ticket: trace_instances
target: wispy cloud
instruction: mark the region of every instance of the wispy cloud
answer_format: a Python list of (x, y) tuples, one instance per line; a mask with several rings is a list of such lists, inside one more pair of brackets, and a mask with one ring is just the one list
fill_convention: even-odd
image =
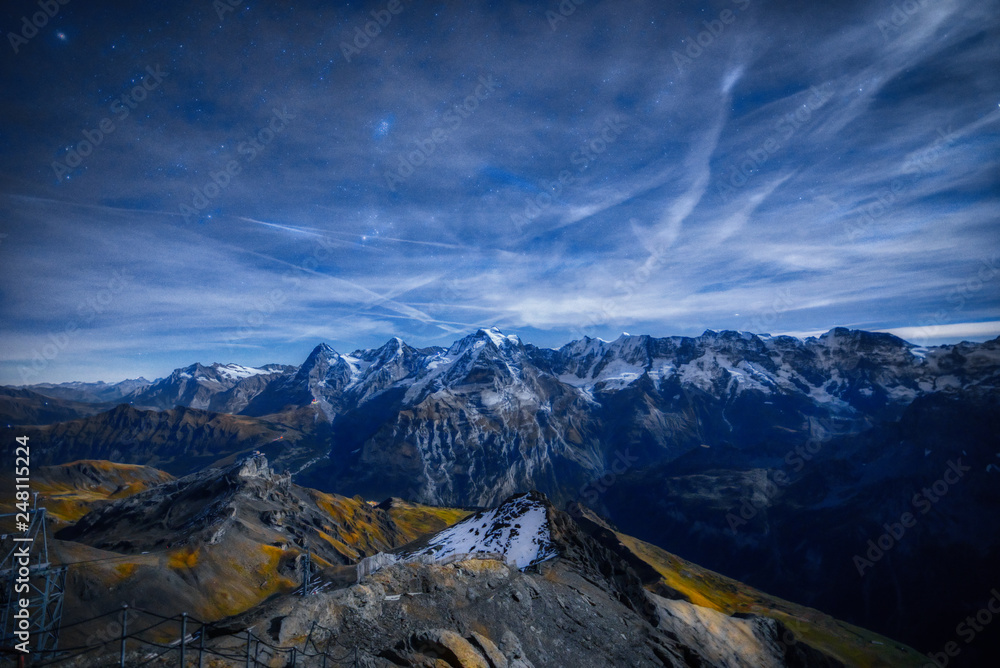
[[(703, 28), (701, 5), (640, 0), (584, 4), (553, 32), (540, 5), (497, 2), (435, 8), (414, 3), (358, 57), (346, 63), (337, 46), (377, 5), (339, 6), (313, 2), (228, 16), (221, 26), (205, 3), (191, 2), (107, 13), (82, 5), (73, 11), (81, 25), (94, 25), (72, 43), (52, 45), (40, 39), (16, 59), (0, 62), (0, 79), (19, 95), (5, 99), (0, 155), (0, 313), (3, 324), (0, 382), (19, 382), (19, 371), (71, 322), (80, 321), (71, 342), (39, 372), (44, 381), (161, 373), (191, 361), (297, 362), (321, 339), (343, 350), (379, 344), (396, 334), (418, 345), (443, 343), (474, 326), (501, 325), (540, 345), (559, 345), (583, 330), (609, 338), (622, 330), (684, 335), (766, 321), (774, 331), (814, 332), (845, 324), (902, 333), (935, 325), (942, 339), (989, 336), (1000, 314), (997, 219), (1000, 160), (1000, 82), (992, 34), (1000, 24), (992, 5), (963, 0), (928, 3), (891, 33), (879, 26), (894, 4), (853, 1), (796, 8), (753, 2), (688, 65), (679, 69), (672, 53)], [(94, 129), (147, 65), (159, 63), (169, 73), (160, 87), (109, 133), (68, 179), (56, 180), (50, 164)], [(418, 150), (422, 161), (395, 191), (386, 187), (386, 174)], [(277, 110), (290, 116), (281, 133), (264, 132)], [(107, 295), (116, 270), (129, 273), (128, 284)], [(482, 76), (499, 86), (473, 103)], [(536, 208), (526, 226), (511, 222), (533, 204)], [(607, 132), (609, 119), (625, 122), (621, 133)], [(193, 218), (180, 209), (203, 198)]]

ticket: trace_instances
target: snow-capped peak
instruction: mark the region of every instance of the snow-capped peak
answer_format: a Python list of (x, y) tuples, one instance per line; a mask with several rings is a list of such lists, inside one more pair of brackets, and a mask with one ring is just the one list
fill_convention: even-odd
[(315, 358), (320, 356), (329, 357), (338, 356), (338, 353), (329, 345), (325, 343), (321, 343), (315, 347), (308, 357), (311, 358)]
[(512, 344), (516, 345), (520, 344), (520, 339), (515, 335), (504, 335), (500, 329), (494, 326), (488, 329), (480, 329), (476, 334), (477, 337), (486, 336), (497, 348)]
[(489, 329), (481, 328), (474, 333), (455, 341), (446, 351), (447, 356), (456, 358), (470, 351), (475, 354), (492, 344), (494, 348), (508, 352), (521, 346), (521, 340), (515, 335), (504, 335), (496, 326)]

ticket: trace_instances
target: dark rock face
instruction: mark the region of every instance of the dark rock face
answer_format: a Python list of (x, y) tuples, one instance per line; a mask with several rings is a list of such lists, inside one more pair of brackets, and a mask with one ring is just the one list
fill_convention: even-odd
[[(961, 392), (920, 397), (898, 419), (853, 436), (836, 438), (786, 460), (732, 450), (718, 457), (708, 450), (624, 476), (601, 497), (620, 529), (771, 593), (815, 607), (931, 652), (954, 640), (955, 625), (982, 607), (994, 585), (994, 563), (1000, 562), (1000, 467), (1000, 396)], [(985, 634), (957, 660), (972, 665), (1000, 652), (996, 637)], [(915, 518), (911, 527), (900, 526), (905, 512)]]

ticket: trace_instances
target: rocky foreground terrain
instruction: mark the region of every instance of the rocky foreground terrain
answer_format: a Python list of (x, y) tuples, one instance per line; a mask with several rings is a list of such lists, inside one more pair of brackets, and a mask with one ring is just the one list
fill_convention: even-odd
[[(70, 624), (98, 611), (115, 610), (122, 602), (170, 616), (182, 610), (213, 624), (205, 639), (209, 650), (241, 660), (213, 657), (205, 666), (244, 666), (247, 631), (262, 642), (253, 646), (263, 666), (289, 666), (289, 655), (268, 650), (267, 645), (327, 656), (328, 664), (365, 666), (506, 667), (581, 666), (871, 666), (920, 665), (920, 656), (906, 646), (751, 589), (622, 534), (581, 505), (563, 513), (538, 492), (516, 495), (495, 508), (475, 512), (422, 507), (393, 498), (376, 505), (301, 488), (273, 470), (261, 454), (228, 465), (165, 481), (122, 498), (103, 500), (76, 522), (66, 521), (53, 542), (65, 562), (102, 557), (112, 561), (71, 568), (66, 621)], [(103, 651), (67, 664), (79, 666), (117, 665), (118, 643), (112, 641)], [(71, 643), (85, 643), (95, 636), (114, 638), (117, 631), (85, 624), (75, 627)], [(298, 595), (306, 550), (314, 568), (309, 597)], [(128, 666), (151, 660), (154, 655), (134, 642), (129, 651)], [(319, 657), (299, 656), (297, 666), (322, 665)], [(176, 665), (176, 651), (148, 665)], [(156, 640), (166, 646), (177, 639), (165, 631)], [(129, 473), (107, 466), (118, 478)]]
[[(842, 666), (840, 661), (795, 638), (780, 621), (755, 614), (729, 615), (690, 603), (682, 593), (661, 585), (662, 596), (648, 591), (617, 546), (606, 545), (585, 530), (599, 530), (599, 526), (586, 520), (584, 526), (551, 507), (542, 495), (532, 494), (511, 498), (493, 513), (476, 514), (443, 533), (469, 550), (458, 559), (411, 560), (426, 551), (403, 548), (404, 561), (383, 567), (351, 587), (303, 599), (287, 599), (251, 612), (235, 621), (265, 630), (274, 641), (285, 646), (302, 641), (312, 630), (315, 643), (358, 648), (364, 666), (449, 666), (471, 668), (550, 666)], [(531, 513), (542, 511), (544, 522), (521, 541), (498, 541), (489, 531), (532, 523)], [(472, 541), (459, 541), (459, 535), (478, 533)], [(526, 548), (534, 543), (537, 547), (532, 560)], [(516, 561), (531, 562), (520, 570)]]

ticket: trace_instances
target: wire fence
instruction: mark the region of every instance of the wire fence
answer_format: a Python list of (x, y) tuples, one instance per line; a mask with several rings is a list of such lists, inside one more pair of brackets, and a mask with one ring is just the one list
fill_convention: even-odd
[[(239, 630), (203, 621), (185, 613), (168, 617), (145, 609), (124, 605), (120, 610), (113, 610), (62, 626), (63, 630), (79, 626), (89, 631), (85, 625), (110, 617), (115, 617), (105, 629), (112, 625), (120, 631), (113, 637), (109, 634), (91, 633), (92, 642), (56, 650), (33, 651), (30, 655), (20, 655), (1, 648), (0, 662), (10, 665), (23, 665), (38, 668), (49, 666), (91, 666), (127, 668), (138, 668), (146, 666), (179, 666), (183, 668), (209, 668), (220, 665), (253, 668), (329, 668), (359, 665), (357, 648), (344, 645), (338, 639), (335, 631), (313, 622), (308, 634), (300, 646), (282, 646), (274, 644), (255, 634), (252, 629)], [(140, 629), (134, 630), (140, 621), (147, 622)], [(209, 645), (205, 643), (210, 639), (220, 640)]]

